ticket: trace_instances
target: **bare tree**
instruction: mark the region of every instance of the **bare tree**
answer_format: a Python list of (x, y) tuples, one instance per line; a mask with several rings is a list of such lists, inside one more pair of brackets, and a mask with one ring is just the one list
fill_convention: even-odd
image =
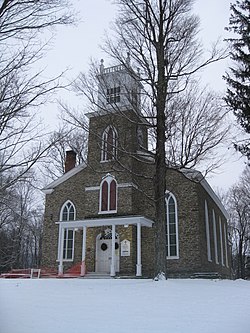
[[(39, 265), (41, 250), (40, 252), (42, 235), (43, 209), (40, 208), (34, 198), (37, 197), (37, 191), (31, 184), (31, 182), (22, 182), (20, 181), (10, 188), (6, 189), (5, 194), (1, 196), (0, 203), (0, 256), (0, 271), (2, 272), (14, 268), (36, 267)], [(35, 183), (34, 174), (30, 174), (30, 180)]]
[(230, 129), (229, 122), (227, 118), (227, 111), (223, 104), (220, 96), (207, 88), (200, 88), (199, 81), (193, 81), (187, 87), (185, 91), (174, 96), (169, 103), (169, 108), (171, 111), (171, 119), (167, 116), (166, 123), (166, 157), (169, 164), (178, 168), (197, 168), (202, 169), (204, 175), (218, 168), (223, 162), (222, 146), (229, 137)]
[[(155, 277), (165, 276), (166, 270), (165, 205), (165, 183), (166, 167), (170, 162), (177, 167), (192, 167), (209, 155), (209, 151), (222, 142), (227, 132), (225, 127), (218, 128), (223, 122), (225, 115), (224, 111), (220, 114), (221, 108), (216, 97), (212, 93), (206, 95), (199, 92), (199, 101), (196, 95), (190, 99), (192, 88), (185, 94), (183, 93), (191, 82), (190, 77), (200, 69), (209, 64), (225, 57), (225, 52), (214, 46), (208, 59), (202, 60), (202, 49), (197, 37), (199, 22), (198, 18), (191, 13), (193, 0), (155, 0), (131, 1), (119, 0), (120, 15), (116, 21), (114, 28), (116, 39), (107, 39), (104, 50), (129, 73), (141, 83), (140, 96), (143, 97), (139, 107), (135, 102), (139, 97), (128, 91), (128, 100), (130, 100), (130, 108), (137, 112), (140, 107), (138, 124), (145, 127), (145, 121), (139, 121), (145, 118), (148, 127), (150, 125), (155, 136), (152, 147), (153, 151), (155, 172), (154, 177), (154, 202), (156, 214), (154, 227), (155, 231), (155, 251), (156, 255), (155, 268)], [(91, 104), (88, 108), (88, 113), (91, 109), (102, 112), (106, 107), (100, 103), (100, 94), (106, 94), (106, 83), (102, 73), (103, 62), (100, 69), (93, 63), (88, 76), (81, 73), (75, 83), (75, 87), (78, 93), (86, 96)], [(73, 110), (67, 111), (72, 123), (78, 126), (87, 127), (84, 117)], [(124, 110), (119, 110), (119, 105), (112, 103), (112, 107), (123, 116), (126, 117)], [(180, 104), (191, 112), (182, 109), (177, 113)], [(204, 119), (209, 115), (210, 124)], [(140, 72), (135, 72), (133, 68), (140, 68)], [(97, 90), (103, 85), (103, 91)], [(210, 135), (206, 135), (206, 130)]]
[(248, 166), (244, 171), (242, 176), (238, 184), (234, 186), (229, 190), (228, 201), (228, 209), (230, 213), (230, 224), (231, 234), (233, 249), (233, 265), (235, 272), (236, 278), (245, 278), (245, 265), (247, 257), (250, 253), (250, 184), (250, 170)]
[(0, 2), (0, 173), (4, 173), (7, 176), (3, 178), (5, 182), (1, 184), (1, 190), (3, 191), (14, 184), (17, 180), (22, 179), (38, 159), (43, 155), (47, 148), (42, 142), (41, 128), (38, 124), (38, 121), (34, 119), (40, 105), (44, 104), (50, 97), (52, 92), (61, 86), (59, 79), (61, 74), (57, 77), (45, 79), (43, 71), (35, 71), (34, 67), (44, 54), (46, 46), (46, 42), (42, 43), (42, 36), (48, 29), (61, 24), (69, 24), (73, 22), (74, 18), (72, 14), (69, 10), (70, 4), (68, 0), (54, 0), (50, 1), (46, 0), (37, 1), (4, 0)]
[(65, 172), (66, 150), (73, 150), (76, 154), (76, 162), (78, 166), (78, 164), (86, 162), (87, 148), (87, 132), (84, 128), (79, 128), (67, 125), (67, 127), (64, 127), (53, 133), (50, 140), (51, 146), (41, 164), (40, 171), (44, 174), (46, 178), (46, 182), (48, 183), (48, 178), (54, 180), (59, 177)]
[[(155, 251), (156, 255), (155, 268), (155, 277), (165, 276), (166, 270), (166, 262), (165, 213), (165, 186), (166, 164), (166, 152), (173, 146), (181, 157), (177, 158), (173, 151), (171, 157), (175, 156), (175, 162), (181, 162), (184, 166), (188, 163), (193, 166), (195, 160), (198, 161), (199, 152), (205, 156), (209, 145), (198, 130), (199, 139), (189, 141), (186, 134), (186, 144), (192, 146), (184, 152), (177, 149), (173, 142), (167, 141), (170, 126), (178, 119), (179, 123), (176, 128), (176, 135), (179, 140), (178, 126), (184, 126), (186, 133), (197, 125), (194, 124), (181, 125), (180, 120), (184, 121), (185, 116), (180, 114), (176, 115), (173, 107), (178, 100), (175, 96), (186, 89), (192, 75), (205, 66), (225, 57), (225, 52), (214, 46), (207, 60), (202, 59), (202, 48), (197, 38), (199, 23), (199, 19), (191, 13), (193, 0), (133, 0), (129, 1), (123, 0), (117, 0), (120, 14), (114, 25), (115, 38), (108, 38), (103, 49), (117, 62), (123, 66), (133, 77), (140, 81), (143, 100), (140, 106), (143, 110), (139, 118), (144, 117), (153, 129), (155, 136), (154, 164), (155, 168), (154, 181), (154, 201), (156, 214), (154, 227), (155, 231)], [(90, 71), (90, 77), (81, 74), (76, 84), (78, 91), (88, 97), (93, 107), (98, 106), (99, 111), (103, 109), (103, 105), (98, 105), (96, 80), (102, 80), (101, 72), (94, 65)], [(214, 144), (219, 143), (225, 132), (220, 132), (221, 139), (217, 130), (218, 137), (213, 136)], [(78, 120), (73, 112), (68, 112), (77, 123), (83, 123), (82, 119)], [(135, 96), (131, 96), (131, 109), (136, 111), (134, 107)], [(135, 72), (132, 68), (139, 68), (141, 73)], [(205, 118), (200, 117), (199, 121), (201, 125)], [(198, 148), (198, 143), (202, 143), (202, 150)], [(121, 109), (120, 114), (127, 116)], [(146, 124), (144, 120), (140, 125)], [(185, 156), (187, 150), (189, 156)], [(118, 104), (115, 108), (119, 110)], [(205, 128), (204, 122), (201, 126)]]

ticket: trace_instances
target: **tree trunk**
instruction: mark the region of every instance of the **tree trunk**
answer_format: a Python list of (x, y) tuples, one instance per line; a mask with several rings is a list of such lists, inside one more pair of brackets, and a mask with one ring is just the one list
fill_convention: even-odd
[(161, 156), (157, 156), (155, 161), (157, 171), (155, 175), (154, 183), (155, 197), (155, 207), (156, 211), (155, 222), (154, 229), (155, 227), (155, 263), (154, 272), (155, 278), (159, 278), (163, 273), (166, 277), (166, 226), (165, 203), (165, 163), (163, 163)]
[(154, 181), (155, 201), (156, 214), (155, 223), (155, 278), (161, 278), (165, 275), (166, 277), (166, 213), (165, 202), (166, 180), (165, 143), (166, 139), (165, 132), (165, 118), (166, 96), (166, 85), (165, 72), (164, 53), (163, 20), (159, 21), (163, 23), (159, 26), (159, 38), (157, 48), (157, 67), (158, 71), (157, 94), (156, 104), (157, 118), (156, 138), (155, 177)]
[(239, 271), (238, 269), (239, 273), (238, 278), (242, 278), (243, 280), (245, 277), (244, 270), (245, 266), (244, 268), (245, 262), (245, 256), (243, 254), (243, 242), (241, 238), (239, 241), (239, 255), (238, 253), (239, 259), (238, 257), (239, 263), (238, 262)]

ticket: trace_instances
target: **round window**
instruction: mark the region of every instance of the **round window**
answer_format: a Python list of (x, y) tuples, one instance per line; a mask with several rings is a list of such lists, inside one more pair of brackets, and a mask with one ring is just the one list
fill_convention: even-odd
[(104, 251), (106, 251), (108, 247), (106, 243), (102, 243), (101, 245), (101, 249)]
[(115, 246), (116, 251), (118, 248), (119, 250), (119, 245), (116, 241)]

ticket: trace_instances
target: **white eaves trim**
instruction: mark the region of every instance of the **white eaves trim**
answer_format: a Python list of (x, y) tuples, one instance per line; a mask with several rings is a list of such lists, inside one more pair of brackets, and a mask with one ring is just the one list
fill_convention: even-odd
[(214, 201), (220, 209), (223, 214), (227, 220), (229, 219), (229, 215), (225, 208), (221, 202), (221, 201), (215, 193), (209, 184), (204, 178), (202, 181), (201, 179), (201, 184), (206, 191)]
[(86, 168), (86, 164), (85, 163), (81, 163), (83, 164), (80, 164), (63, 175), (59, 178), (48, 185), (42, 189), (42, 192), (46, 194), (50, 194), (53, 192), (54, 188), (61, 184), (73, 176), (78, 173), (85, 168)]

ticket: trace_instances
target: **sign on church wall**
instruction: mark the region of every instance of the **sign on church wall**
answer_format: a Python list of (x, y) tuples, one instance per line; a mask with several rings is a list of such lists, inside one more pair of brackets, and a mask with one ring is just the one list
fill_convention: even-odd
[(126, 256), (130, 256), (130, 241), (129, 241), (125, 239), (125, 241), (124, 239), (121, 243), (121, 255), (122, 257)]

